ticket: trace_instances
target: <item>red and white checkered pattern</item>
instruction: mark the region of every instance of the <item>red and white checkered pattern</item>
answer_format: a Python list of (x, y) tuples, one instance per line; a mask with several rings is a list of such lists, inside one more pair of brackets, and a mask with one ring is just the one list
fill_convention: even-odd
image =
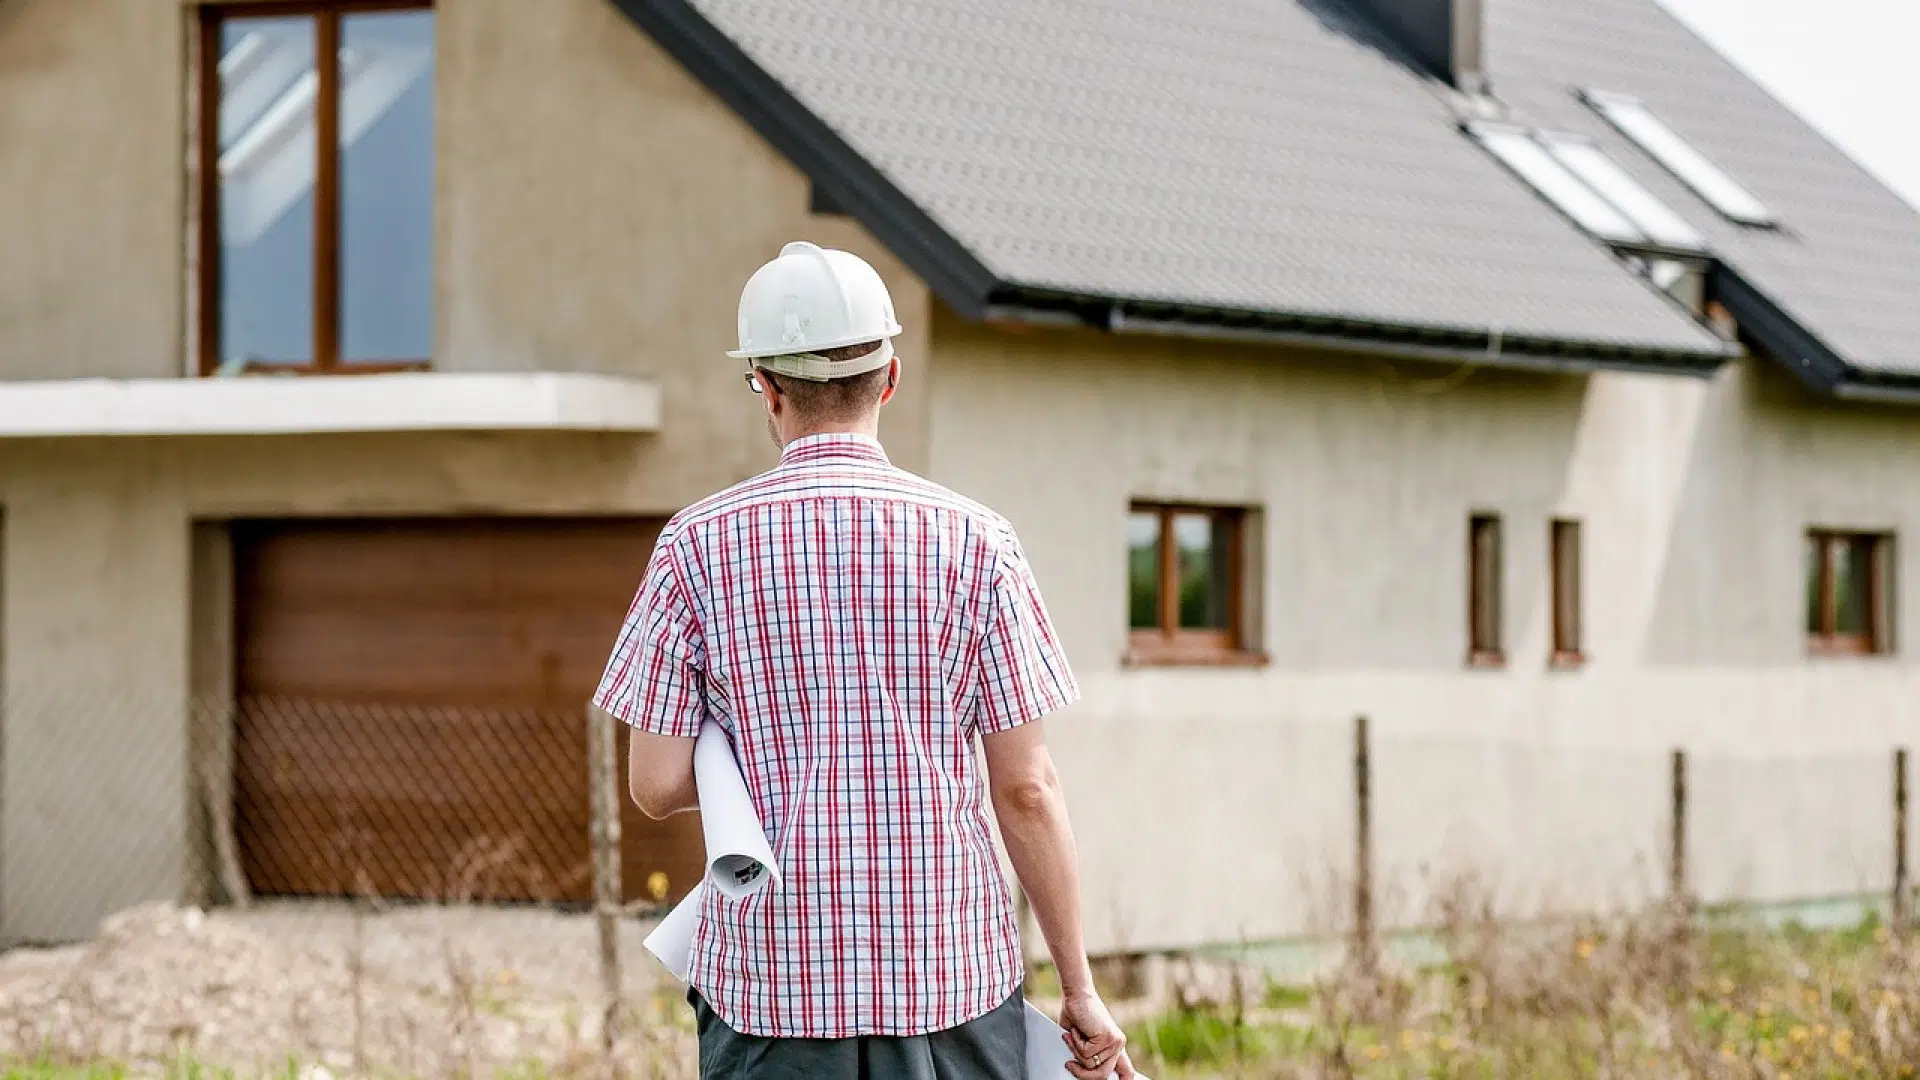
[(746, 1034), (776, 1037), (905, 1036), (952, 1028), (1001, 1005), (1022, 979), (1017, 926), (989, 832), (973, 737), (1016, 726), (1076, 700), (1078, 692), (1017, 539), (1003, 517), (890, 464), (876, 441), (851, 435), (821, 435), (789, 443), (778, 468), (683, 510), (663, 530), (594, 702), (642, 731), (692, 739), (709, 716), (727, 729), (786, 880), (738, 902), (707, 889), (689, 979), (730, 1027)]

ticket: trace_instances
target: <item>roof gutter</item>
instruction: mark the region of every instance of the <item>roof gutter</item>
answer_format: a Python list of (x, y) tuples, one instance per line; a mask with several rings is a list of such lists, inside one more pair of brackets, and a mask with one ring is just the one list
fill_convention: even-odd
[(1689, 352), (1511, 336), (1494, 326), (1483, 330), (1396, 326), (1345, 319), (1213, 311), (1209, 309), (1027, 293), (1002, 296), (986, 310), (986, 320), (1052, 326), (1090, 327), (1110, 333), (1275, 345), (1382, 357), (1553, 372), (1625, 371), (1706, 377), (1743, 351), (1732, 343), (1715, 352)]

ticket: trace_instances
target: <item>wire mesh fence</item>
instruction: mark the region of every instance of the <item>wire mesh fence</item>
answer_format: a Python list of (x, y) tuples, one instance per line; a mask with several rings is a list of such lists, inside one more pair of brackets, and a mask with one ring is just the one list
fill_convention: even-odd
[[(162, 1062), (188, 1055), (254, 1072), (281, 1072), (289, 1061), (331, 1070), (418, 1076), (488, 1075), (536, 1063), (544, 1071), (600, 1073), (613, 1061), (637, 1063), (628, 1074), (672, 1076), (694, 1074), (678, 990), (640, 959), (644, 919), (695, 884), (703, 860), (696, 817), (651, 823), (625, 804), (624, 735), (610, 717), (585, 709), (424, 706), (251, 696), (175, 709), (73, 693), (49, 701), (12, 700), (12, 730), (28, 719), (57, 733), (68, 747), (33, 770), (11, 745), (0, 931), (17, 947), (0, 957), (0, 1057)], [(174, 737), (115, 746), (116, 733), (167, 731)]]
[[(695, 1050), (680, 991), (640, 949), (649, 917), (695, 884), (703, 860), (697, 819), (648, 822), (625, 799), (624, 734), (608, 717), (584, 709), (426, 706), (255, 696), (178, 708), (76, 695), (41, 702), (13, 695), (8, 731), (43, 725), (51, 741), (8, 746), (0, 931), (17, 947), (0, 956), (0, 1056), (162, 1062), (191, 1057), (263, 1072), (299, 1066), (409, 1076), (490, 1076), (536, 1063), (545, 1072), (693, 1076)], [(1909, 840), (1892, 750), (1812, 757), (1681, 755), (1665, 750), (1526, 744), (1289, 720), (1266, 725), (1246, 761), (1204, 764), (1148, 754), (1132, 764), (1189, 793), (1161, 802), (1075, 789), (1090, 919), (1103, 951), (1142, 954), (1305, 935), (1355, 943), (1430, 923), (1468, 876), (1513, 919), (1551, 910), (1851, 897), (1889, 908)], [(1283, 759), (1295, 813), (1248, 815), (1276, 774), (1268, 759)], [(1167, 815), (1192, 827), (1177, 851), (1139, 842), (1154, 828), (1144, 815)]]

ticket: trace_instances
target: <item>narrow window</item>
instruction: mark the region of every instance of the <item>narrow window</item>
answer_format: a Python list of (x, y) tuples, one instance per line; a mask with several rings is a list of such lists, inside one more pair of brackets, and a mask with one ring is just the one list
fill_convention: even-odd
[(1584, 660), (1582, 636), (1581, 534), (1579, 521), (1560, 519), (1551, 523), (1550, 549), (1551, 553), (1553, 631), (1553, 664), (1560, 666), (1576, 666)]
[(1823, 654), (1883, 654), (1892, 652), (1892, 573), (1893, 539), (1891, 534), (1815, 529), (1809, 531), (1806, 544), (1807, 630), (1810, 651)]
[(434, 12), (418, 0), (290, 0), (284, 3), (201, 7), (200, 238), (200, 365), (201, 373), (375, 371), (426, 367), (433, 347)]
[(1501, 634), (1502, 612), (1501, 578), (1502, 572), (1501, 523), (1498, 515), (1478, 514), (1470, 518), (1469, 545), (1469, 662), (1476, 665), (1496, 666), (1504, 662)]
[(1244, 661), (1248, 656), (1242, 613), (1244, 512), (1234, 508), (1135, 503), (1129, 515), (1127, 532), (1130, 661), (1146, 663), (1211, 663)]

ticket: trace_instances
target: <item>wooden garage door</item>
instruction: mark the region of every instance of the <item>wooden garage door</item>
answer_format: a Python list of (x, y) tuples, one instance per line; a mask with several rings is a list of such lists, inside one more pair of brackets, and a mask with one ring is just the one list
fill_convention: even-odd
[[(375, 895), (435, 899), (587, 900), (591, 894), (585, 708), (660, 527), (660, 521), (512, 520), (235, 523), (237, 613), (236, 830), (251, 887), (265, 895)], [(620, 736), (624, 882), (629, 899), (645, 895), (649, 875), (664, 872), (675, 898), (698, 880), (702, 846), (696, 817), (649, 823), (625, 798), (625, 731)]]

